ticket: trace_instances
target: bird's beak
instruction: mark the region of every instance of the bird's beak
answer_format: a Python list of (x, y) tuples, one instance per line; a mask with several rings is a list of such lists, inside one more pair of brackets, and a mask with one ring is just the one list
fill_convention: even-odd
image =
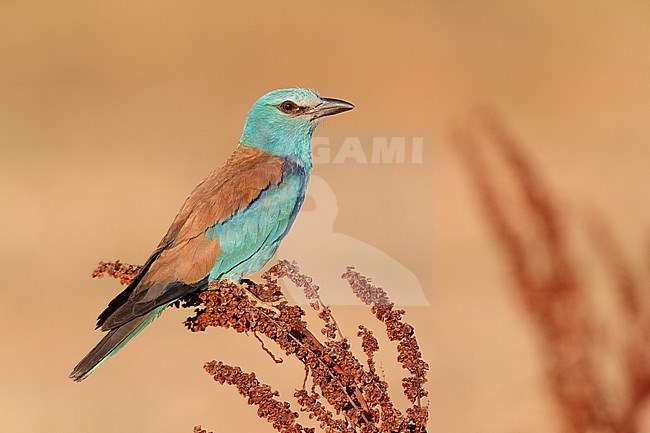
[(309, 110), (305, 114), (309, 115), (311, 120), (318, 119), (327, 116), (333, 115), (347, 111), (348, 111), (354, 108), (354, 105), (348, 102), (341, 100), (330, 98), (321, 98), (322, 102)]

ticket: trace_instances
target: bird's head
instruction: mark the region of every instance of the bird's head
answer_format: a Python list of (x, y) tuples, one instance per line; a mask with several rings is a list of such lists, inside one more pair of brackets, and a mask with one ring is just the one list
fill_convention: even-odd
[(293, 158), (307, 166), (311, 166), (311, 159), (310, 140), (316, 127), (324, 117), (350, 110), (355, 107), (351, 104), (341, 100), (321, 97), (315, 90), (300, 88), (290, 88), (271, 91), (263, 96), (254, 103), (248, 114), (240, 142), (245, 145), (256, 147), (275, 155)]

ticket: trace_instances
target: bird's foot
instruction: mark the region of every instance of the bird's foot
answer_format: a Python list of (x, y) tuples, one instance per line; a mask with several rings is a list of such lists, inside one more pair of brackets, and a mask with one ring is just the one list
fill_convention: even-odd
[(257, 288), (257, 284), (250, 279), (242, 278), (240, 281), (240, 286), (251, 303), (256, 307), (262, 308), (272, 312), (275, 317), (279, 317), (281, 313), (277, 306), (286, 300), (281, 291), (276, 292), (271, 295), (278, 298), (274, 301), (264, 301), (255, 293), (250, 288)]
[(273, 301), (264, 301), (247, 289), (243, 288), (244, 293), (252, 304), (256, 307), (264, 309), (272, 312), (276, 318), (280, 316), (282, 312), (275, 306), (286, 300), (282, 295), (279, 300)]

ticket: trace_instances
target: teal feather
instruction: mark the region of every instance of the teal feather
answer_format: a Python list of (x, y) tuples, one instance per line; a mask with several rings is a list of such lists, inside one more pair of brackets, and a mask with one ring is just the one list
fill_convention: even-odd
[(109, 331), (95, 347), (80, 361), (70, 375), (76, 381), (82, 381), (121, 349), (155, 319), (159, 316), (168, 305), (164, 305), (143, 316), (141, 316), (116, 329)]
[(229, 219), (208, 229), (205, 233), (206, 239), (219, 239), (221, 252), (209, 274), (209, 281), (225, 279), (238, 281), (244, 276), (255, 272), (271, 259), (296, 216), (305, 196), (308, 172), (296, 164), (287, 164), (288, 168), (284, 168), (282, 181), (261, 193), (259, 197), (244, 210), (235, 214)]

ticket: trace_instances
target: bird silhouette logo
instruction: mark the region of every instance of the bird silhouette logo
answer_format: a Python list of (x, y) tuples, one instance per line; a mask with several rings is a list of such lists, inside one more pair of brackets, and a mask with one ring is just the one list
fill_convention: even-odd
[[(334, 225), (338, 212), (337, 198), (329, 184), (321, 177), (312, 175), (307, 196), (308, 206), (300, 212), (293, 226), (291, 234), (284, 240), (278, 251), (278, 257), (299, 261), (302, 270), (321, 284), (321, 296), (327, 305), (362, 305), (360, 300), (351, 292), (348, 284), (337, 276), (343, 273), (348, 265), (354, 265), (358, 270), (367, 275), (373, 275), (373, 283), (383, 287), (389, 296), (390, 300), (399, 306), (429, 306), (430, 304), (418, 279), (407, 267), (380, 249), (344, 233), (334, 232)], [(282, 289), (298, 304), (306, 304), (307, 300), (300, 289), (290, 284), (285, 284)]]

